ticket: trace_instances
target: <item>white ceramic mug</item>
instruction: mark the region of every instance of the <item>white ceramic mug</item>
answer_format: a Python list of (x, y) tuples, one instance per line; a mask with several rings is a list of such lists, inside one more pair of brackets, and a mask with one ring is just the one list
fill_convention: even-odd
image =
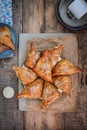
[(79, 19), (87, 13), (87, 3), (83, 0), (74, 0), (68, 7), (68, 8), (74, 16), (78, 19)]

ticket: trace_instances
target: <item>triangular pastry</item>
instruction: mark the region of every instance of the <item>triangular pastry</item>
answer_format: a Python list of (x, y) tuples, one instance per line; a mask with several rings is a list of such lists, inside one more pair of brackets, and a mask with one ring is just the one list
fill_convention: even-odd
[(8, 28), (6, 27), (1, 27), (0, 30), (0, 43), (1, 43), (5, 45), (14, 50), (15, 50), (15, 48), (14, 43), (13, 43), (11, 34)]
[(50, 82), (54, 82), (52, 80), (52, 74), (51, 69), (52, 71), (51, 63), (48, 55), (48, 51), (44, 51), (46, 52), (43, 52), (42, 56), (39, 58), (36, 64), (36, 65), (33, 70), (34, 70), (34, 73), (35, 71), (38, 75), (39, 76), (45, 80)]
[(2, 52), (10, 49), (8, 46), (4, 45), (1, 43), (0, 44), (0, 54)]
[(25, 89), (17, 95), (17, 98), (33, 98), (31, 99), (35, 98), (33, 99), (38, 98), (40, 99), (42, 95), (43, 87), (43, 80), (40, 78), (37, 79), (33, 82), (31, 84), (27, 85)]
[(57, 91), (56, 87), (55, 89), (55, 86), (50, 83), (46, 81), (45, 82), (43, 92), (43, 98), (41, 108), (42, 109), (46, 108), (48, 105), (52, 103), (62, 95)]
[(53, 78), (53, 82), (57, 88), (61, 89), (63, 93), (64, 91), (70, 98), (71, 96), (71, 81), (70, 76), (58, 76)]
[(27, 57), (25, 61), (24, 65), (29, 68), (33, 68), (35, 66), (36, 62), (37, 61), (39, 57), (39, 53), (37, 52), (34, 44), (32, 42), (30, 45), (30, 49)]
[(16, 74), (20, 80), (21, 80), (24, 85), (26, 85), (32, 82), (38, 77), (36, 73), (34, 73), (31, 69), (19, 67), (16, 67), (16, 66), (12, 68), (15, 70)]
[(82, 72), (84, 71), (77, 66), (73, 64), (68, 60), (67, 59), (63, 59), (58, 63), (57, 63), (53, 70), (53, 76), (67, 75), (75, 74), (76, 73)]
[(51, 62), (52, 68), (55, 66), (58, 61), (59, 58), (61, 54), (61, 52), (64, 48), (64, 45), (62, 43), (61, 45), (50, 50), (48, 50), (48, 52)]

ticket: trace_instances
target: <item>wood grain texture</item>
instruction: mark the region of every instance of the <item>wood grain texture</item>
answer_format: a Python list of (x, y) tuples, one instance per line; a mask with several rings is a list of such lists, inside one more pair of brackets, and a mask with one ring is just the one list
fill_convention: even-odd
[[(87, 31), (85, 30), (83, 31), (79, 31), (81, 32), (76, 31), (72, 33), (75, 33), (77, 36), (79, 45), (78, 43), (78, 56), (79, 66), (84, 69), (84, 73), (83, 74), (79, 74), (79, 89), (78, 104), (78, 113), (71, 113), (73, 114), (67, 113), (65, 115), (65, 129), (68, 130), (87, 130), (87, 99), (86, 101), (87, 97)], [(65, 29), (65, 32), (70, 32), (70, 30)]]
[(22, 31), (22, 0), (16, 0), (18, 1), (12, 0), (12, 4), (13, 10), (12, 15), (13, 13), (13, 27), (14, 27), (16, 32), (19, 33), (23, 32)]
[(25, 129), (28, 130), (29, 130), (30, 127), (30, 130), (64, 130), (64, 118), (65, 117), (61, 116), (61, 114), (58, 114), (54, 113), (56, 114), (48, 112), (42, 112), (44, 113), (40, 112), (27, 112), (26, 117), (26, 122)]
[(79, 75), (79, 82), (80, 86), (79, 99), (78, 101), (79, 105), (79, 109), (80, 107), (79, 112), (87, 112), (87, 99), (86, 101), (87, 97), (87, 33), (86, 35), (84, 34), (80, 35), (82, 34), (77, 34), (79, 45), (79, 49), (78, 53), (79, 57), (79, 66), (80, 66), (84, 69), (84, 73), (81, 75)]
[(45, 17), (44, 15), (44, 21), (45, 25), (43, 26), (45, 26), (45, 30), (44, 31), (48, 33), (49, 31), (49, 33), (52, 32), (50, 33), (55, 32), (57, 33), (64, 32), (64, 28), (59, 24), (55, 16), (55, 9), (57, 1), (58, 0), (44, 0), (44, 13)]
[[(13, 66), (17, 64), (17, 55), (16, 57), (17, 52), (15, 52), (15, 56), (12, 58), (3, 59), (2, 61), (0, 58), (0, 130), (23, 130), (23, 113), (18, 110), (17, 107), (17, 99), (15, 97), (17, 93), (17, 79), (13, 70), (12, 69)], [(14, 22), (13, 23), (15, 28), (17, 32), (21, 32), (21, 26), (22, 28), (21, 23), (19, 26), (19, 19), (22, 18), (18, 16), (21, 16), (20, 10), (22, 10), (22, 5), (21, 0), (16, 1), (14, 0), (13, 1), (13, 13), (14, 17), (13, 18)], [(7, 86), (11, 86), (15, 91), (15, 94), (13, 98), (11, 99), (5, 99), (2, 94), (3, 89)]]
[(30, 33), (34, 32), (32, 33), (43, 32), (44, 30), (44, 25), (43, 27), (44, 21), (44, 11), (43, 0), (23, 0), (23, 32), (32, 32)]

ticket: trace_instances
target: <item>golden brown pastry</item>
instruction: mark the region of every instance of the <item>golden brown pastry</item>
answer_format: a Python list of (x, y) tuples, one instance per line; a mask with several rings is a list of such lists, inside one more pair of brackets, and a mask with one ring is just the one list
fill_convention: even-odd
[(48, 50), (48, 52), (51, 62), (52, 68), (55, 66), (61, 54), (61, 52), (64, 48), (64, 45), (62, 43), (61, 45), (50, 50)]
[(36, 65), (33, 70), (34, 70), (34, 73), (35, 71), (38, 75), (39, 76), (45, 80), (50, 82), (54, 82), (52, 80), (52, 72), (51, 71), (52, 69), (50, 60), (48, 56), (48, 51), (44, 51), (46, 52), (43, 52), (42, 56), (39, 58), (36, 64)]
[(41, 109), (43, 109), (47, 107), (48, 107), (48, 105), (52, 103), (62, 95), (57, 91), (57, 90), (54, 85), (53, 85), (50, 83), (46, 81), (45, 82), (43, 92), (43, 98), (42, 102)]
[(60, 89), (64, 92), (70, 97), (71, 97), (71, 81), (70, 76), (58, 76), (53, 78), (53, 83), (54, 83), (56, 87)]
[(4, 45), (1, 43), (0, 44), (0, 52), (2, 52), (6, 50), (9, 50), (10, 48), (8, 46)]
[(1, 27), (0, 30), (0, 43), (4, 44), (5, 45), (14, 50), (15, 50), (15, 48), (14, 44), (12, 40), (11, 34), (8, 28), (6, 27)]
[(32, 82), (38, 77), (36, 73), (34, 73), (31, 69), (19, 67), (13, 67), (14, 71), (15, 69), (16, 74), (20, 80), (21, 80), (24, 85), (26, 85)]
[(36, 79), (35, 81), (28, 85), (26, 87), (22, 92), (17, 95), (17, 98), (41, 98), (43, 89), (43, 80), (40, 78)]
[(53, 76), (67, 75), (75, 74), (76, 73), (82, 72), (84, 71), (77, 66), (73, 64), (68, 60), (67, 59), (63, 59), (58, 63), (57, 63), (53, 70)]
[(36, 62), (37, 61), (39, 57), (39, 53), (37, 52), (34, 44), (32, 42), (30, 45), (30, 50), (26, 59), (24, 65), (29, 68), (33, 68), (35, 66)]

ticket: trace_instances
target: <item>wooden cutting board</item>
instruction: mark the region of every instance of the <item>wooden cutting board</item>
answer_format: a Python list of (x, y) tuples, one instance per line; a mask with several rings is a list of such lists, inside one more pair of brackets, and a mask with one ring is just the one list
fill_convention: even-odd
[[(78, 65), (78, 43), (75, 35), (74, 34), (54, 33), (46, 33), (28, 34), (24, 33), (19, 35), (19, 66), (22, 66), (25, 60), (27, 53), (29, 49), (29, 42), (33, 40), (35, 43), (38, 51), (41, 51), (47, 48), (52, 48), (56, 46), (61, 43), (64, 44), (65, 48), (63, 52), (62, 51), (62, 56), (63, 58), (67, 58), (73, 63), (77, 65)], [(46, 109), (44, 110), (40, 110), (40, 108), (41, 100), (25, 99), (19, 99), (19, 110), (24, 111), (46, 111), (69, 112), (76, 112), (77, 110), (78, 91), (79, 86), (78, 85), (78, 74), (74, 74), (76, 75), (71, 76), (72, 86), (72, 90), (71, 94), (72, 94), (71, 98), (70, 98), (65, 95), (64, 95), (58, 99), (53, 103)], [(20, 92), (24, 89), (19, 80), (19, 92)]]

